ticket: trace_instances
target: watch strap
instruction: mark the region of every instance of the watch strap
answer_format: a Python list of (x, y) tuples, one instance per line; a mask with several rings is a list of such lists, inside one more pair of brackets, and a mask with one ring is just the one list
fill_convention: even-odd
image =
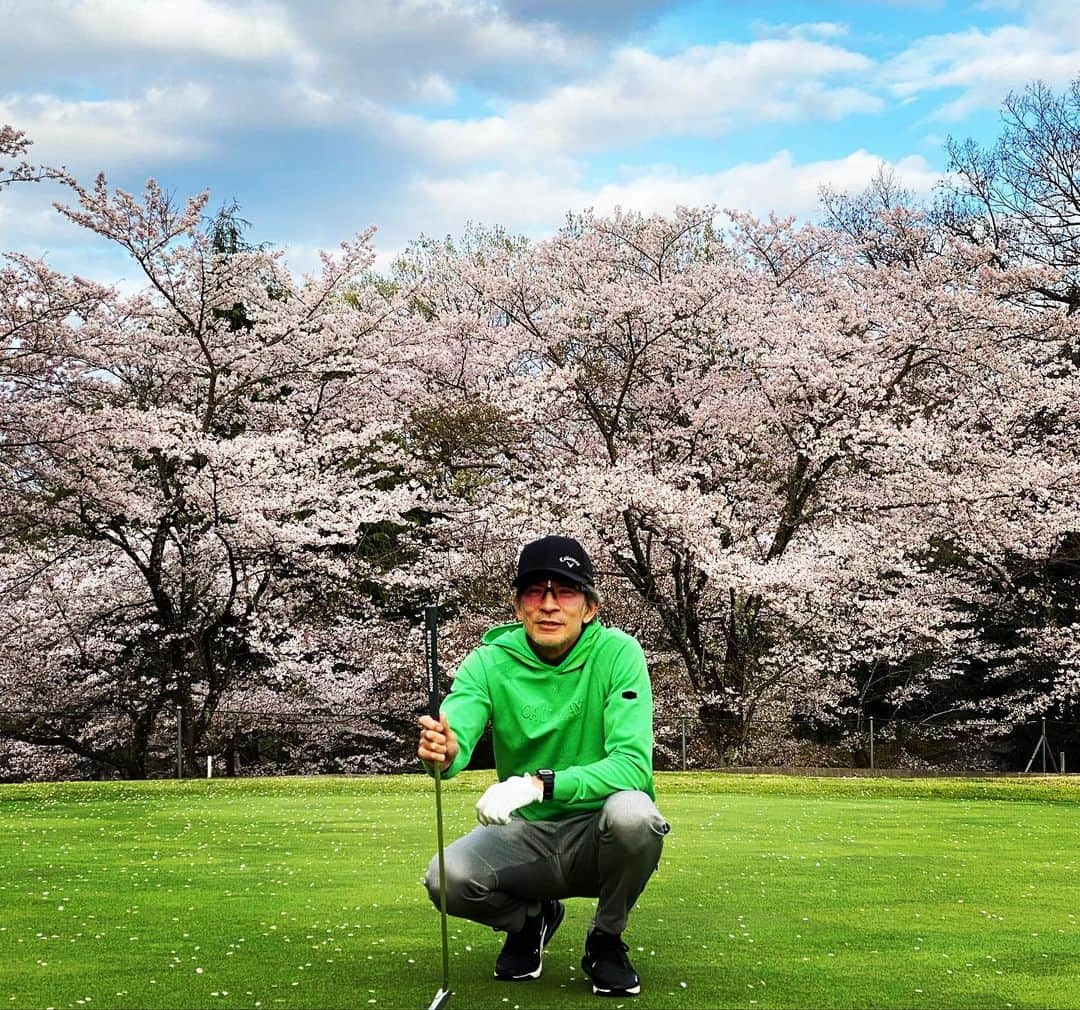
[(552, 769), (541, 769), (536, 772), (537, 777), (541, 780), (543, 787), (543, 802), (550, 801), (553, 797), (555, 773)]

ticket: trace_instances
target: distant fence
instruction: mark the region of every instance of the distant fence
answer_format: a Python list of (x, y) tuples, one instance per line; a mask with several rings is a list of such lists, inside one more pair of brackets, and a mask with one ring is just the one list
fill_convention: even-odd
[(791, 720), (772, 722), (761, 720), (752, 725), (748, 741), (740, 743), (736, 719), (703, 720), (693, 714), (658, 720), (654, 728), (659, 767), (671, 769), (720, 768), (736, 765), (746, 767), (827, 768), (888, 771), (939, 770), (961, 772), (1019, 771), (1044, 773), (1080, 770), (1080, 722), (1044, 719), (1013, 724), (1006, 729), (983, 721), (943, 722), (932, 719), (885, 718), (872, 716), (842, 720), (809, 728)]
[[(848, 770), (864, 773), (973, 772), (1008, 772), (1063, 773), (1080, 768), (1080, 722), (1044, 719), (1014, 725), (1006, 731), (987, 723), (867, 717), (803, 726), (798, 720), (756, 721), (743, 741), (735, 719), (704, 720), (692, 714), (669, 715), (654, 720), (654, 766), (659, 770), (726, 769), (730, 768)], [(415, 713), (403, 712), (381, 721), (362, 711), (262, 710), (219, 708), (195, 753), (183, 750), (183, 716), (179, 709), (160, 718), (146, 755), (145, 777), (240, 776), (336, 773), (354, 774), (415, 770)], [(26, 745), (4, 736), (3, 726), (18, 721), (47, 721), (66, 718), (61, 712), (0, 709), (0, 782), (32, 778), (111, 777), (122, 773), (106, 764), (69, 756), (61, 746)], [(484, 739), (474, 753), (473, 767), (493, 767), (490, 739)]]

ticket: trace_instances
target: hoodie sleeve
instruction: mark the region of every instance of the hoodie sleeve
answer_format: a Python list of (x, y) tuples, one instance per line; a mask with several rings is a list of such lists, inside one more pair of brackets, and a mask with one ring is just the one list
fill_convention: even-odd
[(446, 771), (442, 773), (442, 778), (450, 778), (467, 767), (473, 751), (490, 718), (492, 706), (487, 681), (485, 665), (482, 656), (483, 646), (474, 650), (467, 656), (458, 669), (449, 694), (444, 698), (440, 709), (457, 737), (460, 748), (459, 753)]
[(622, 790), (642, 790), (652, 795), (652, 760), (653, 742), (651, 685), (644, 653), (636, 640), (627, 635), (622, 645), (612, 656), (603, 711), (604, 757), (596, 762), (556, 770), (553, 799), (564, 802), (601, 802), (613, 793)]

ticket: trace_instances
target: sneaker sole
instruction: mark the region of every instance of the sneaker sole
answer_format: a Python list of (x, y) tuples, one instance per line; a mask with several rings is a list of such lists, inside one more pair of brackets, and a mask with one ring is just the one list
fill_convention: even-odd
[(542, 960), (535, 972), (518, 975), (513, 975), (494, 973), (495, 980), (503, 982), (516, 982), (536, 980), (541, 977), (542, 969)]
[(494, 978), (499, 981), (513, 982), (520, 981), (528, 981), (537, 979), (541, 976), (543, 964), (543, 954), (544, 950), (561, 923), (565, 915), (565, 907), (562, 902), (557, 902), (557, 914), (550, 928), (541, 938), (540, 961), (535, 971), (519, 975), (513, 975), (494, 973)]
[(623, 989), (602, 989), (593, 983), (592, 990), (595, 995), (607, 997), (616, 997), (635, 996), (639, 994), (641, 990), (640, 985)]

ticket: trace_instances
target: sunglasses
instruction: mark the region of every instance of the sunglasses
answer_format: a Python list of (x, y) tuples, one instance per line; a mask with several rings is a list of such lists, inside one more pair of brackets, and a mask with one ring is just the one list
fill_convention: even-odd
[(549, 579), (542, 583), (531, 584), (523, 589), (520, 593), (520, 598), (525, 604), (534, 605), (541, 603), (550, 591), (555, 599), (559, 604), (571, 604), (580, 599), (584, 591), (579, 587), (556, 583)]

